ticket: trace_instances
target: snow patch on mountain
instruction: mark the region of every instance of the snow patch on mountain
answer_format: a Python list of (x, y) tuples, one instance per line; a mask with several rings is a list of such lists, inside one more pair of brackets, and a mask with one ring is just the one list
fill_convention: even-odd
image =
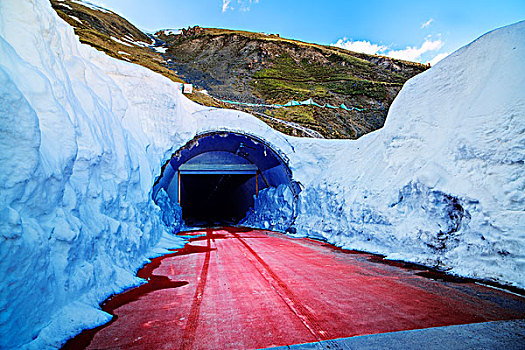
[(108, 13), (112, 12), (110, 11), (109, 10), (99, 6), (87, 1), (81, 0), (71, 0), (72, 2), (77, 3), (81, 5), (89, 8), (96, 11), (100, 11), (102, 12)]

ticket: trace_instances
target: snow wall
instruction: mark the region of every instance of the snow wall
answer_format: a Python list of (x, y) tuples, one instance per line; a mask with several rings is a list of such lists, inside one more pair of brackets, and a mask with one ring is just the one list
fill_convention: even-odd
[[(177, 84), (146, 69), (110, 58), (78, 42), (72, 28), (59, 19), (46, 0), (1, 0), (0, 5), (0, 297), (0, 348), (58, 348), (64, 340), (82, 329), (106, 322), (110, 316), (99, 310), (98, 303), (111, 294), (141, 282), (133, 274), (149, 257), (182, 242), (166, 239), (168, 228), (162, 220), (162, 210), (151, 201), (152, 186), (162, 167), (175, 151), (199, 134), (211, 131), (229, 131), (243, 133), (263, 139), (275, 150), (287, 155), (294, 179), (302, 185), (295, 228), (298, 234), (324, 239), (339, 246), (384, 254), (391, 258), (422, 263), (455, 273), (525, 287), (523, 249), (525, 239), (524, 192), (525, 70), (525, 22), (491, 32), (451, 55), (433, 68), (409, 81), (392, 106), (385, 127), (356, 141), (300, 139), (279, 134), (254, 117), (240, 112), (198, 106), (181, 95)], [(288, 196), (286, 190), (269, 190), (255, 206), (259, 208), (283, 204)], [(270, 218), (253, 212), (249, 219), (252, 226), (279, 227), (279, 217)]]

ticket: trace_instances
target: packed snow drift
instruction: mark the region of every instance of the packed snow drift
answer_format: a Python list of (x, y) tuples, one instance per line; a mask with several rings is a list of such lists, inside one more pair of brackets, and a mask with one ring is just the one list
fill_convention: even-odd
[[(97, 304), (113, 293), (141, 282), (134, 273), (150, 257), (183, 243), (169, 234), (180, 227), (180, 211), (166, 200), (158, 206), (151, 199), (153, 185), (163, 165), (176, 150), (200, 133), (223, 130), (258, 136), (287, 157), (294, 179), (302, 185), (294, 227), (296, 234), (323, 239), (345, 248), (358, 249), (440, 268), (459, 275), (488, 279), (524, 288), (525, 198), (524, 154), (525, 146), (525, 22), (490, 32), (408, 82), (392, 106), (385, 127), (356, 141), (302, 139), (284, 136), (247, 113), (202, 107), (181, 96), (179, 85), (147, 69), (107, 57), (102, 53), (79, 43), (71, 27), (59, 19), (46, 0), (4, 0), (0, 2), (0, 271), (0, 348), (55, 348), (82, 329), (106, 322), (111, 316), (101, 312)], [(245, 222), (257, 227), (285, 230), (279, 212), (289, 216), (289, 194), (286, 188), (274, 188), (263, 192)]]

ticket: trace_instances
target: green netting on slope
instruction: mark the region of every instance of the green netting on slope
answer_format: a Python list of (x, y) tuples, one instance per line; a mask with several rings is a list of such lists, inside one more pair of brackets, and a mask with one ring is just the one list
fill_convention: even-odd
[(343, 103), (339, 106), (333, 106), (329, 104), (323, 105), (318, 104), (310, 98), (304, 101), (300, 102), (292, 100), (283, 105), (279, 104), (261, 104), (247, 103), (235, 101), (227, 100), (220, 100), (223, 102), (236, 105), (240, 105), (254, 107), (258, 107), (279, 108), (283, 107), (304, 106), (315, 106), (323, 108), (338, 109), (343, 109), (349, 111), (355, 110), (358, 111), (364, 111), (365, 109), (354, 107), (348, 107)]

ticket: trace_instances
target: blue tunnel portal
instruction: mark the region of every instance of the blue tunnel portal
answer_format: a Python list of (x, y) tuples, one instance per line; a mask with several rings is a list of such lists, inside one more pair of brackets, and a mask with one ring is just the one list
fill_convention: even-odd
[(264, 141), (253, 136), (230, 132), (212, 132), (197, 136), (178, 150), (164, 166), (161, 174), (154, 186), (153, 196), (154, 200), (158, 192), (163, 188), (171, 201), (179, 204), (182, 210), (182, 218), (187, 226), (210, 226), (238, 224), (254, 206), (256, 197), (266, 189), (287, 185), (296, 198), (300, 190), (298, 185), (292, 178), (292, 174), (284, 158)]

